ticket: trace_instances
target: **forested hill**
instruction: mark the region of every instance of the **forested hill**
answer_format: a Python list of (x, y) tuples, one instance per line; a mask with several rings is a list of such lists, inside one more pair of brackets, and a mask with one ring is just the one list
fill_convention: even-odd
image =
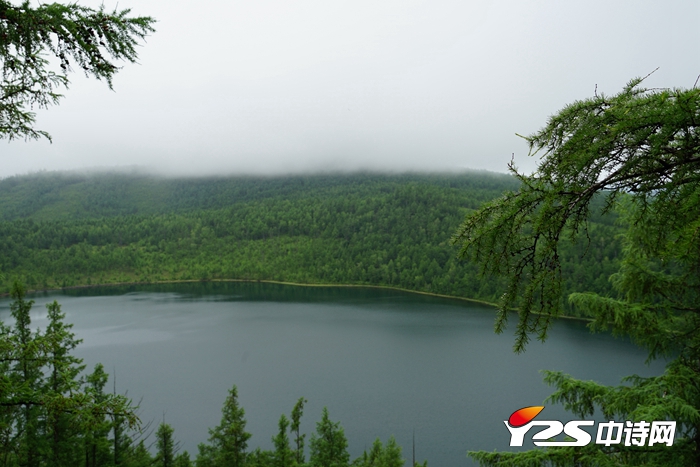
[[(83, 284), (222, 279), (271, 280), (305, 283), (383, 285), (494, 302), (502, 292), (500, 281), (480, 278), (475, 266), (456, 261), (456, 248), (448, 242), (468, 211), (508, 190), (517, 190), (517, 182), (510, 176), (485, 173), (467, 173), (458, 175), (374, 174), (169, 179), (135, 174), (105, 174), (46, 173), (0, 179), (0, 269), (6, 277), (0, 291), (5, 292), (14, 278), (22, 278), (30, 288), (50, 288)], [(619, 249), (612, 218), (597, 218), (591, 223), (590, 241), (566, 248), (564, 265), (568, 292), (578, 290), (609, 291), (608, 276), (617, 269), (616, 260)]]

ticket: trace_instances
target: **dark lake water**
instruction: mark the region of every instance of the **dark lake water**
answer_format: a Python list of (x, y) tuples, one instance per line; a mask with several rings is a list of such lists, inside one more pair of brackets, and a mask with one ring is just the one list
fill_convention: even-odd
[[(513, 333), (493, 334), (494, 309), (465, 302), (381, 289), (300, 287), (257, 283), (196, 283), (85, 289), (37, 295), (32, 323), (45, 329), (45, 303), (58, 299), (77, 336), (85, 341), (76, 351), (90, 369), (99, 361), (116, 380), (117, 391), (141, 401), (141, 418), (156, 424), (163, 418), (173, 427), (182, 449), (196, 455), (198, 443), (208, 440), (208, 429), (220, 423), (222, 405), (229, 389), (236, 384), (252, 437), (248, 445), (270, 450), (280, 414), (289, 414), (299, 396), (308, 399), (301, 428), (310, 436), (326, 405), (332, 420), (340, 422), (348, 439), (352, 459), (370, 447), (375, 438), (396, 437), (410, 465), (412, 436), (415, 432), (417, 461), (427, 459), (430, 467), (473, 465), (466, 457), (467, 450), (508, 450), (509, 433), (502, 423), (516, 408), (541, 404), (552, 390), (542, 382), (541, 369), (560, 370), (580, 378), (618, 385), (622, 377), (634, 373), (645, 376), (662, 373), (663, 364), (644, 365), (646, 353), (627, 341), (602, 334), (590, 334), (581, 322), (562, 320), (555, 325), (546, 344), (534, 341), (522, 355), (512, 353)], [(546, 406), (547, 419), (572, 419), (559, 406)], [(9, 299), (1, 299), (0, 317), (9, 322)]]

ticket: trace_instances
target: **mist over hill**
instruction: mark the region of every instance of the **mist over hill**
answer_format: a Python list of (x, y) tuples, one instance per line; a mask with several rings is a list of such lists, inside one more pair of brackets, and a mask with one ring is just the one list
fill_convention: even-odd
[(13, 176), (0, 180), (0, 219), (7, 220), (30, 218), (37, 220), (67, 220), (137, 214), (142, 215), (228, 207), (235, 204), (278, 198), (292, 199), (333, 197), (343, 193), (358, 195), (369, 195), (381, 184), (381, 192), (387, 193), (403, 186), (424, 187), (429, 185), (454, 190), (471, 190), (475, 201), (493, 198), (504, 190), (517, 188), (517, 182), (509, 175), (487, 172), (467, 172), (460, 174), (429, 174), (407, 173), (402, 174), (360, 173), (275, 176), (167, 177), (148, 173), (135, 168), (129, 172), (107, 171), (41, 172), (28, 175)]

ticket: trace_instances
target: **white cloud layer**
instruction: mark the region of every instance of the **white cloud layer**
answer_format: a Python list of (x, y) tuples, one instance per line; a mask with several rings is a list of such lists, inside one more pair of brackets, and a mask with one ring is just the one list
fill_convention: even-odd
[[(526, 157), (528, 147), (514, 133), (527, 134), (539, 129), (553, 113), (571, 101), (591, 96), (597, 84), (599, 93), (615, 94), (631, 79), (661, 67), (646, 83), (652, 87), (692, 87), (700, 71), (695, 51), (700, 40), (700, 3), (685, 1), (466, 1), (462, 0), (400, 1), (256, 0), (252, 1), (192, 0), (123, 0), (118, 7), (133, 7), (133, 14), (155, 16), (157, 29), (141, 50), (139, 65), (125, 65), (114, 81), (115, 92), (76, 73), (61, 105), (38, 113), (38, 127), (51, 133), (55, 142), (0, 142), (0, 177), (32, 171), (139, 165), (175, 174), (272, 173), (368, 169), (391, 170), (445, 170), (469, 168), (504, 172), (513, 152), (518, 166), (531, 171), (537, 162)], [(98, 6), (102, 1), (80, 0), (81, 5)]]

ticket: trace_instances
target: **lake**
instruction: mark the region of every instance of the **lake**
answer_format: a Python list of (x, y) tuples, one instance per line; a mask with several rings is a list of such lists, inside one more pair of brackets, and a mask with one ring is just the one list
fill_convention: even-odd
[[(502, 336), (493, 333), (494, 309), (468, 302), (384, 289), (337, 287), (306, 287), (259, 283), (215, 282), (90, 288), (34, 295), (33, 325), (46, 328), (45, 303), (58, 299), (77, 336), (85, 341), (75, 350), (91, 370), (99, 361), (116, 381), (116, 391), (141, 402), (140, 417), (156, 425), (164, 418), (173, 428), (182, 448), (195, 457), (198, 443), (208, 440), (208, 429), (220, 424), (222, 405), (229, 389), (237, 384), (240, 404), (245, 408), (251, 448), (271, 449), (280, 414), (289, 415), (299, 396), (308, 400), (301, 426), (309, 438), (326, 405), (332, 420), (342, 423), (353, 460), (378, 437), (384, 442), (394, 434), (410, 466), (412, 438), (415, 432), (416, 459), (431, 466), (471, 466), (466, 450), (507, 450), (510, 436), (502, 421), (523, 406), (540, 405), (553, 390), (542, 382), (541, 369), (557, 370), (606, 384), (618, 384), (623, 376), (635, 373), (646, 377), (663, 372), (663, 362), (645, 365), (646, 353), (627, 341), (604, 334), (590, 334), (583, 323), (565, 319), (556, 323), (546, 343), (531, 342), (524, 354), (513, 354), (513, 325)], [(546, 419), (572, 419), (561, 407), (552, 405), (545, 408)], [(9, 323), (9, 299), (0, 299), (0, 318)]]

